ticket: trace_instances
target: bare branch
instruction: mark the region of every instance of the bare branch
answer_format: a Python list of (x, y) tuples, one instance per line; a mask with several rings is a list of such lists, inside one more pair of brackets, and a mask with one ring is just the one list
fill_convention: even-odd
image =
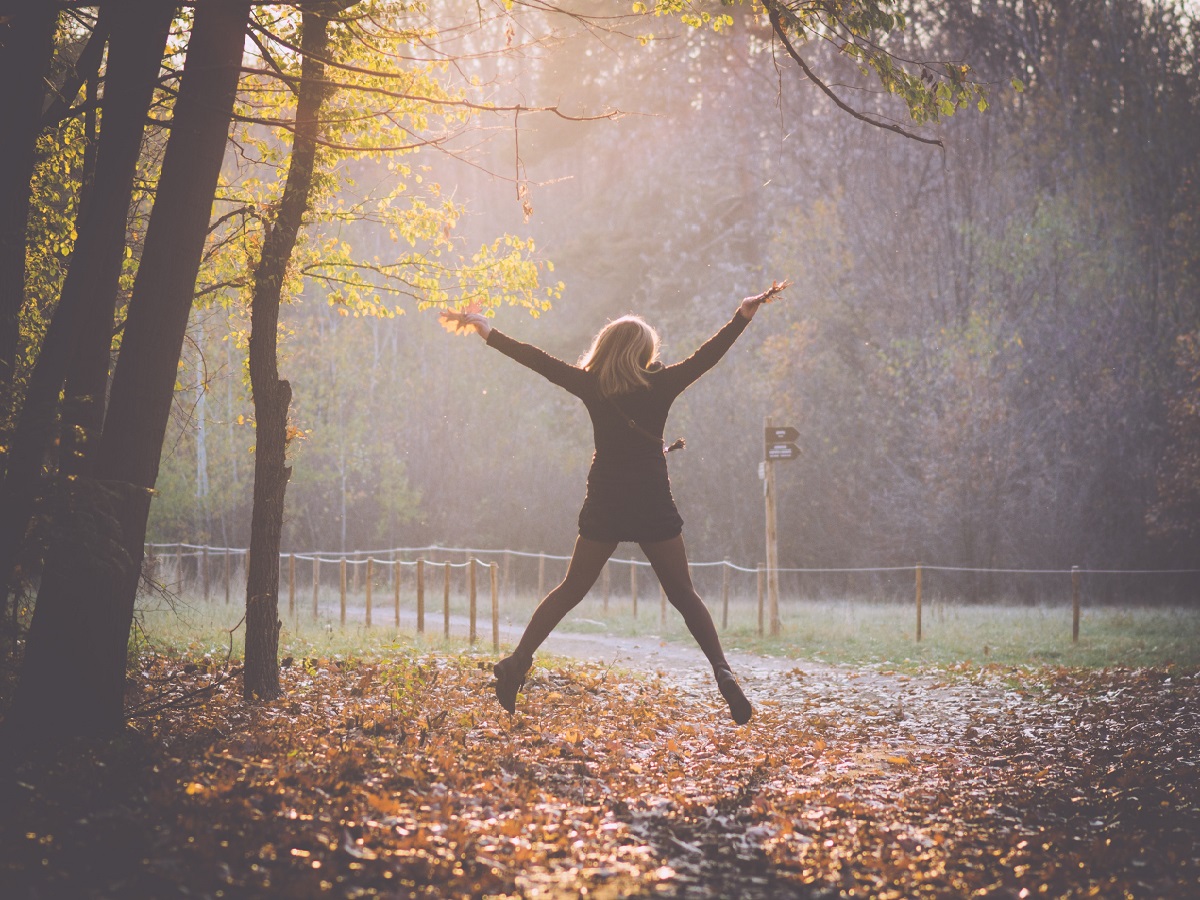
[[(429, 105), (468, 109), (475, 111), (505, 113), (550, 113), (566, 121), (584, 122), (610, 120), (626, 115), (619, 109), (591, 115), (573, 115), (562, 111), (558, 105), (530, 106), (523, 104), (512, 104), (502, 105), (476, 102), (460, 98), (446, 97), (436, 97), (391, 90), (381, 87), (326, 80), (313, 82), (331, 91), (358, 92)], [(248, 74), (267, 75), (262, 69), (243, 69)]]
[(267, 63), (278, 79), (284, 83), (295, 96), (299, 94), (298, 79), (287, 74), (276, 60), (271, 52), (259, 38), (254, 29), (250, 29), (247, 35), (259, 50), (263, 59)]
[(42, 116), (42, 128), (55, 125), (73, 114), (78, 114), (78, 110), (73, 112), (71, 105), (83, 84), (90, 77), (98, 73), (108, 35), (108, 27), (105, 7), (101, 7), (100, 13), (95, 22), (89, 37), (61, 88), (55, 92), (55, 98)]
[(773, 30), (790, 56), (810, 80), (842, 110), (854, 118), (874, 127), (893, 132), (914, 141), (940, 147), (944, 150), (943, 140), (923, 137), (907, 130), (897, 124), (883, 121), (860, 112), (841, 100), (831, 88), (815, 74), (796, 50), (783, 27), (779, 10), (775, 0), (761, 0), (767, 10)]

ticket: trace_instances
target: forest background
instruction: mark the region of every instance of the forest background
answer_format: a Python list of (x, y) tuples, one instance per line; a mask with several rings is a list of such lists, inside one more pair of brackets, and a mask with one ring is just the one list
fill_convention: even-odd
[[(974, 78), (990, 84), (987, 112), (963, 112), (937, 127), (944, 151), (851, 120), (814, 89), (804, 89), (761, 16), (737, 6), (725, 34), (656, 19), (657, 40), (645, 42), (583, 27), (548, 26), (555, 38), (524, 44), (530, 19), (493, 18), (464, 34), (458, 76), (490, 86), (491, 102), (552, 106), (595, 121), (487, 113), (454, 138), (419, 151), (404, 166), (357, 157), (337, 160), (327, 208), (358, 211), (312, 222), (293, 300), (283, 309), (281, 370), (293, 387), (284, 550), (345, 550), (433, 543), (568, 552), (591, 450), (586, 414), (574, 400), (475, 342), (448, 338), (410, 296), (371, 295), (373, 273), (347, 287), (332, 257), (390, 261), (398, 254), (394, 229), (363, 211), (396, 189), (461, 204), (449, 253), (466, 253), (505, 234), (541, 269), (540, 299), (497, 311), (496, 327), (573, 361), (608, 318), (636, 310), (661, 329), (667, 362), (684, 357), (728, 318), (738, 299), (786, 275), (797, 286), (754, 323), (729, 357), (676, 404), (667, 436), (687, 435), (688, 451), (672, 455), (672, 479), (693, 557), (753, 563), (762, 557), (761, 429), (765, 415), (800, 429), (801, 458), (779, 468), (781, 561), (784, 565), (1189, 566), (1200, 534), (1200, 185), (1200, 81), (1195, 70), (1200, 26), (1189, 6), (1140, 0), (950, 3), (905, 8), (930, 57), (971, 60)], [(248, 546), (255, 438), (246, 362), (248, 271), (238, 243), (253, 233), (214, 229), (189, 329), (147, 539)], [(69, 117), (47, 136), (35, 196), (54, 186), (56, 201), (43, 204), (30, 257), (35, 286), (25, 310), (23, 360), (35, 359), (40, 326), (70, 250), (70, 207), (84, 153), (62, 155), (83, 122)], [(236, 127), (221, 179), (228, 195), (272, 190), (286, 146), (280, 135), (246, 122)], [(848, 84), (867, 84), (851, 64), (819, 59)], [(860, 92), (860, 107), (891, 112), (887, 99)]]
[[(585, 123), (546, 118), (487, 123), (471, 135), (470, 166), (444, 152), (425, 152), (414, 173), (466, 204), (457, 232), (472, 247), (504, 231), (529, 240), (565, 286), (550, 313), (533, 318), (503, 309), (495, 326), (573, 361), (606, 319), (635, 310), (662, 330), (667, 361), (681, 359), (727, 319), (738, 299), (785, 275), (797, 286), (751, 328), (725, 362), (679, 402), (667, 430), (687, 436), (689, 450), (672, 456), (672, 478), (693, 556), (753, 563), (762, 557), (761, 428), (766, 414), (800, 429), (800, 459), (779, 468), (781, 561), (790, 566), (904, 565), (1157, 567), (1192, 564), (1200, 525), (1200, 332), (1200, 186), (1200, 80), (1196, 76), (1197, 21), (1184, 7), (1136, 0), (916, 5), (909, 11), (940, 56), (971, 59), (978, 79), (995, 84), (986, 113), (960, 114), (939, 127), (944, 153), (850, 120), (814, 90), (780, 89), (782, 59), (764, 21), (737, 7), (728, 35), (677, 27), (644, 47), (576, 33), (510, 60), (481, 62), (480, 78), (504, 85), (505, 96), (593, 115), (618, 108), (629, 115)], [(359, 316), (327, 282), (310, 280), (285, 313), (284, 369), (294, 386), (293, 424), (304, 433), (294, 450), (283, 547), (337, 550), (433, 543), (568, 552), (591, 449), (586, 414), (577, 402), (472, 341), (447, 340), (430, 315)], [(253, 438), (244, 365), (245, 314), (231, 292), (212, 291), (195, 311), (149, 538), (247, 546)], [(394, 247), (385, 229), (364, 221), (314, 233), (383, 259)], [(354, 192), (387, 181), (379, 166), (350, 162)], [(226, 178), (249, 177), (231, 149)]]

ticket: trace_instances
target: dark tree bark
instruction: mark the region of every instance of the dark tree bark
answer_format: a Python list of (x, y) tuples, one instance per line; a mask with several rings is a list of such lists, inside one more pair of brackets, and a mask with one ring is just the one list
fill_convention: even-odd
[[(12, 439), (4, 481), (0, 486), (0, 588), (7, 592), (22, 542), (41, 489), (43, 464), (56, 434), (60, 394), (68, 369), (80, 348), (81, 336), (103, 347), (105, 380), (118, 283), (124, 256), (126, 222), (146, 118), (157, 78), (174, 9), (155, 0), (140, 0), (112, 9), (114, 27), (107, 66), (103, 122), (96, 155), (94, 179), (80, 213), (74, 251), (59, 300), (30, 379)], [(86, 330), (103, 330), (103, 334), (86, 334)]]
[(156, 481), (180, 355), (235, 98), (250, 0), (210, 0), (197, 4), (171, 130), (129, 309), (92, 479), (77, 479), (68, 518), (80, 540), (63, 533), (53, 544), (44, 571), (11, 720), (15, 727), (35, 736), (111, 733), (122, 726), (127, 646), (144, 550), (143, 545), (151, 492)]
[(279, 695), (278, 639), (280, 624), (278, 615), (279, 554), (285, 493), (291, 469), (285, 463), (291, 384), (279, 378), (277, 355), (278, 320), (283, 283), (302, 221), (309, 208), (320, 123), (320, 109), (325, 96), (323, 60), (328, 50), (328, 17), (323, 10), (305, 6), (303, 10), (301, 48), (303, 56), (292, 147), (287, 178), (277, 216), (268, 231), (254, 278), (249, 346), (249, 367), (256, 418), (255, 474), (247, 582), (244, 698), (270, 699)]
[[(35, 162), (36, 143), (46, 91), (45, 80), (53, 54), (53, 41), (58, 14), (57, 4), (33, 3), (13, 11), (8, 21), (0, 25), (0, 120), (4, 124), (4, 165), (0, 167), (0, 397), (6, 405), (11, 396), (16, 356), (19, 346), (19, 317), (24, 300), (26, 235), (30, 197), (30, 184)], [(4, 443), (4, 416), (0, 414), (0, 446)]]
[[(119, 256), (102, 256), (108, 264), (79, 315), (74, 351), (67, 371), (62, 404), (57, 463), (59, 477), (90, 474), (89, 463), (102, 428), (119, 283), (124, 234), (116, 229), (116, 206), (110, 212), (107, 250), (115, 250)], [(150, 59), (151, 47), (157, 47), (160, 58), (176, 7), (153, 0), (140, 0), (115, 13), (119, 33), (112, 40), (112, 53), (134, 49), (125, 30), (132, 24), (138, 47), (145, 47), (142, 73), (157, 77), (159, 66)], [(68, 88), (73, 98), (77, 81), (85, 82), (84, 114), (90, 130), (95, 128), (96, 109), (91, 107), (96, 93), (99, 61), (114, 12), (111, 4), (100, 9), (94, 32), (81, 54)], [(133, 88), (106, 75), (105, 114), (111, 103), (125, 113), (151, 102), (154, 82), (137, 81)], [(81, 207), (86, 210), (95, 176), (95, 139), (89, 139), (90, 161), (85, 155)], [(67, 91), (63, 91), (42, 119), (47, 122), (66, 114)], [(127, 117), (120, 124), (132, 135), (139, 122)], [(122, 208), (128, 212), (132, 192), (132, 172)], [(131, 22), (127, 13), (135, 13)]]

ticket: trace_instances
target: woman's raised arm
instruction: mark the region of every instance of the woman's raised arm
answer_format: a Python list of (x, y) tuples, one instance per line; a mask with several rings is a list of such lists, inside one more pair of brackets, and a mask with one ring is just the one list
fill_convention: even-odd
[(666, 368), (665, 373), (670, 380), (675, 393), (680, 392), (719, 362), (748, 324), (761, 305), (768, 302), (778, 293), (789, 286), (791, 282), (774, 283), (771, 288), (757, 295), (743, 299), (729, 322), (685, 360)]
[(577, 396), (582, 397), (588, 381), (586, 372), (557, 358), (535, 346), (518, 341), (493, 328), (486, 317), (476, 312), (459, 312), (447, 310), (441, 313), (444, 322), (452, 323), (464, 328), (470, 327), (485, 340), (487, 344)]

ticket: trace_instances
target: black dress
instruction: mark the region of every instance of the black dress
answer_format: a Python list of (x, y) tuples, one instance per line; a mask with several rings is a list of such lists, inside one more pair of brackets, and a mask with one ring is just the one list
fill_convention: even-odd
[[(590, 540), (647, 543), (672, 539), (681, 533), (683, 521), (673, 500), (661, 438), (671, 404), (680, 393), (720, 360), (749, 322), (739, 312), (691, 356), (674, 366), (657, 366), (648, 372), (649, 387), (609, 399), (600, 394), (596, 375), (558, 359), (536, 347), (515, 340), (493, 328), (486, 341), (489, 345), (579, 397), (587, 408), (593, 426), (595, 450), (587, 481), (587, 492), (578, 520), (580, 536)], [(628, 425), (631, 418), (645, 431), (657, 436), (657, 440)]]

